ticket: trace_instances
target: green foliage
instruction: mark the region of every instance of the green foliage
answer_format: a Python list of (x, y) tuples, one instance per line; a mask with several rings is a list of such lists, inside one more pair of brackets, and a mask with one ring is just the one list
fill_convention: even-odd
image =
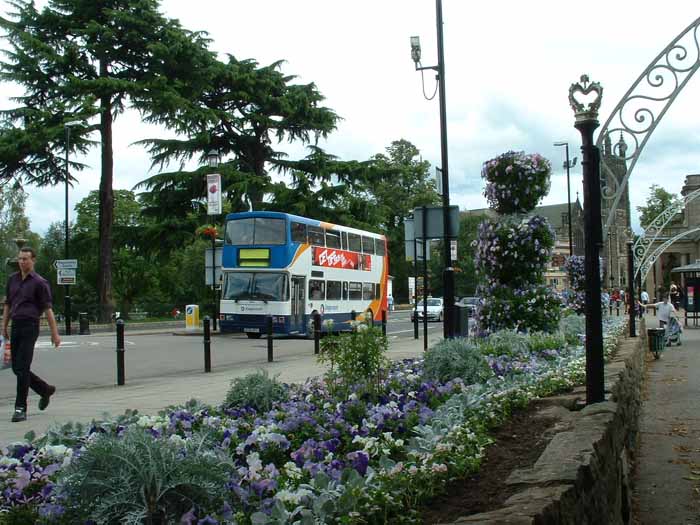
[(484, 381), (493, 375), (478, 346), (463, 338), (443, 340), (428, 350), (425, 355), (424, 368), (424, 374), (427, 379), (433, 381), (446, 382), (456, 378), (461, 378), (467, 385)]
[(330, 365), (330, 369), (326, 374), (326, 380), (333, 395), (346, 400), (354, 392), (375, 394), (382, 375), (388, 366), (388, 361), (385, 355), (388, 350), (388, 340), (382, 333), (380, 329), (360, 324), (350, 333), (326, 336), (321, 341), (321, 351), (318, 359), (319, 363)]
[(224, 405), (229, 408), (252, 408), (259, 412), (265, 412), (270, 410), (275, 403), (284, 402), (287, 398), (287, 389), (274, 378), (270, 378), (268, 373), (264, 369), (240, 378), (235, 378), (231, 383), (224, 402)]
[(479, 346), (483, 355), (500, 356), (506, 355), (515, 357), (527, 354), (529, 347), (529, 335), (511, 330), (502, 330), (493, 333), (481, 341)]
[(66, 494), (67, 516), (75, 523), (90, 519), (98, 523), (140, 524), (147, 520), (160, 518), (163, 522), (177, 522), (183, 514), (196, 505), (204, 509), (220, 509), (226, 495), (225, 485), (234, 467), (224, 455), (216, 454), (204, 435), (197, 435), (180, 443), (154, 437), (142, 428), (130, 428), (123, 436), (99, 435), (75, 458), (59, 479), (59, 490)]
[(679, 203), (679, 199), (678, 195), (667, 191), (659, 185), (653, 184), (650, 188), (648, 197), (644, 206), (637, 206), (637, 210), (640, 214), (640, 223), (643, 228), (647, 228), (655, 218), (670, 206)]
[(585, 316), (581, 315), (567, 315), (569, 316), (562, 317), (559, 324), (559, 329), (568, 344), (576, 345), (581, 344), (581, 337), (585, 335)]
[(530, 352), (538, 354), (548, 351), (557, 351), (565, 347), (567, 343), (565, 336), (560, 333), (551, 333), (535, 332), (529, 334), (528, 343), (528, 348)]

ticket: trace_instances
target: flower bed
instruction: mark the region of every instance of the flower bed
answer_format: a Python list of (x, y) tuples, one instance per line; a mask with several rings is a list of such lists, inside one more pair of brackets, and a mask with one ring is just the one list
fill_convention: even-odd
[[(408, 360), (393, 364), (374, 395), (332, 397), (321, 378), (286, 387), (286, 399), (274, 403), (271, 410), (258, 412), (248, 407), (225, 408), (205, 406), (194, 402), (147, 417), (130, 411), (117, 419), (93, 423), (90, 427), (69, 424), (40, 438), (6, 447), (0, 458), (0, 523), (46, 523), (117, 522), (127, 516), (131, 523), (151, 522), (220, 523), (405, 523), (418, 521), (418, 508), (451, 481), (476, 471), (489, 440), (489, 429), (503, 421), (514, 408), (524, 406), (532, 399), (566, 389), (582, 381), (586, 366), (578, 321), (557, 336), (498, 333), (480, 343), (446, 341), (447, 349), (434, 348), (429, 352), (478, 352), (486, 364), (488, 380), (468, 385), (441, 368), (437, 381), (435, 360)], [(605, 353), (611, 355), (624, 326), (622, 319), (606, 321)]]

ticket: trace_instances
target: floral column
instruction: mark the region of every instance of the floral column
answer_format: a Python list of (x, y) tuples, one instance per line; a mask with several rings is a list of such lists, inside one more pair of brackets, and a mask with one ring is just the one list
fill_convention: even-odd
[(522, 152), (510, 151), (484, 163), (481, 176), (486, 180), (485, 195), (492, 209), (499, 214), (498, 219), (489, 219), (480, 224), (477, 241), (476, 262), (485, 282), (476, 292), (481, 298), (476, 317), (479, 333), (483, 335), (504, 329), (514, 329), (520, 331), (555, 331), (559, 324), (560, 304), (558, 299), (545, 284), (543, 274), (550, 259), (556, 236), (545, 218), (532, 214), (533, 209), (549, 191), (551, 168), (550, 162), (539, 154), (527, 155)]

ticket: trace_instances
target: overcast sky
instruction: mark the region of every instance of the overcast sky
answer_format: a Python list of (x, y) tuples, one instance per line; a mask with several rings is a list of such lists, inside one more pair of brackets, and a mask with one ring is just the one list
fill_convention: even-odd
[[(566, 202), (566, 177), (563, 169), (564, 149), (552, 146), (555, 141), (569, 141), (572, 156), (579, 156), (580, 136), (573, 126), (574, 118), (567, 99), (569, 85), (585, 73), (605, 87), (600, 117), (602, 125), (622, 96), (652, 60), (673, 38), (700, 16), (698, 0), (677, 0), (664, 4), (649, 1), (629, 0), (583, 2), (494, 0), (486, 2), (443, 0), (450, 186), (452, 203), (464, 208), (486, 207), (480, 173), (482, 163), (510, 149), (537, 152), (553, 161), (552, 189), (544, 204)], [(420, 35), (425, 66), (437, 64), (434, 0), (294, 0), (162, 0), (162, 11), (189, 29), (208, 31), (214, 51), (257, 60), (262, 65), (284, 59), (283, 73), (296, 75), (300, 83), (315, 82), (326, 99), (325, 103), (344, 119), (322, 147), (344, 160), (364, 160), (383, 151), (392, 141), (403, 138), (415, 144), (434, 167), (440, 164), (439, 102), (424, 100), (421, 78), (410, 57), (409, 36)], [(643, 204), (653, 182), (678, 194), (688, 173), (700, 173), (700, 78), (692, 78), (656, 129), (636, 167), (630, 186), (632, 207)], [(135, 112), (120, 116), (115, 127), (115, 188), (129, 189), (152, 173), (146, 152), (131, 143), (163, 132), (143, 125)], [(64, 219), (63, 187), (47, 189), (29, 188), (28, 214), (34, 230), (43, 233), (52, 222)], [(99, 156), (96, 150), (83, 160), (92, 167), (79, 175), (80, 184), (70, 191), (71, 221), (75, 203), (99, 186)], [(580, 159), (571, 176), (572, 201), (581, 189)], [(15, 86), (0, 86), (0, 108), (9, 107), (8, 96), (18, 93)], [(435, 89), (434, 73), (425, 72), (425, 91), (430, 96)], [(293, 159), (306, 155), (302, 146), (283, 146)], [(1, 0), (3, 13), (9, 6)]]

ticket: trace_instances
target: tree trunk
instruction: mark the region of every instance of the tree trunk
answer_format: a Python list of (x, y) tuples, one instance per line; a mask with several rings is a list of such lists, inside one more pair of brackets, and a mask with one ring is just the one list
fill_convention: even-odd
[[(113, 181), (113, 156), (111, 99), (110, 95), (103, 95), (100, 100), (101, 109), (100, 118), (100, 128), (102, 144), (101, 153), (101, 179), (99, 191), (99, 224), (98, 281), (100, 312), (100, 322), (109, 322), (115, 309), (112, 295), (112, 233), (114, 206)], [(107, 64), (103, 59), (100, 63), (100, 77), (108, 77)]]

